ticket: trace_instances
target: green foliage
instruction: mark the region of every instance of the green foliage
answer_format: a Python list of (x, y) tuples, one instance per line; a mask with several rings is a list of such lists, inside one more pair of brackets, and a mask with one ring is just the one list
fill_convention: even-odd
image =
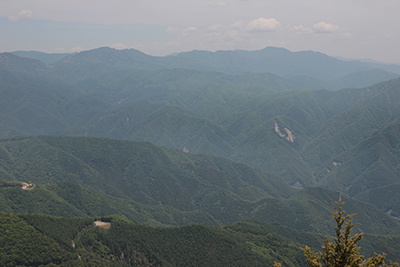
[(16, 215), (15, 214), (0, 212), (0, 222), (1, 226), (0, 231), (0, 266), (44, 266), (53, 263), (58, 265), (74, 257), (70, 251), (63, 248), (53, 239), (47, 236), (43, 235), (33, 227)]
[(365, 191), (357, 196), (356, 198), (362, 201), (371, 203), (378, 208), (394, 217), (400, 218), (400, 184), (393, 184), (389, 185), (375, 188)]
[[(110, 248), (110, 254), (119, 255), (126, 261), (132, 261), (145, 263), (151, 266), (159, 264), (163, 266), (241, 266), (269, 265), (275, 259), (285, 259), (291, 266), (295, 266), (292, 262), (301, 251), (293, 244), (288, 244), (288, 240), (281, 239), (278, 235), (269, 233), (267, 237), (267, 231), (259, 227), (251, 235), (245, 230), (254, 226), (246, 224), (239, 228), (235, 227), (234, 230), (229, 228), (224, 229), (207, 227), (199, 225), (194, 225), (176, 228), (159, 229), (112, 220), (110, 229), (105, 231), (96, 228), (83, 232), (80, 238), (83, 246), (91, 245), (99, 247), (103, 244)], [(100, 243), (95, 242), (96, 235)], [(268, 242), (274, 240), (274, 245)]]
[[(314, 234), (299, 232), (277, 225), (272, 225), (251, 221), (241, 222), (221, 227), (213, 227), (196, 224), (178, 227), (161, 228), (135, 224), (120, 216), (108, 216), (85, 218), (66, 218), (44, 215), (28, 214), (18, 215), (0, 212), (0, 221), (2, 225), (0, 233), (2, 266), (38, 266), (42, 265), (77, 266), (258, 266), (271, 266), (276, 262), (281, 262), (285, 266), (306, 266), (305, 258), (299, 247), (306, 243), (317, 249), (321, 239)], [(384, 236), (373, 236), (367, 235), (364, 243), (366, 247), (377, 248), (389, 241), (392, 250), (399, 251), (399, 236), (389, 238)], [(96, 226), (94, 222), (109, 223), (108, 227)], [(392, 251), (392, 259), (397, 260), (400, 256)]]
[(18, 217), (22, 218), (36, 229), (47, 236), (48, 236), (55, 240), (59, 243), (66, 247), (72, 247), (71, 239), (72, 241), (81, 230), (89, 225), (93, 224), (93, 218), (76, 218), (56, 217), (45, 215), (22, 214)]
[[(259, 225), (248, 223), (241, 223), (224, 228), (193, 225), (175, 228), (156, 228), (134, 224), (118, 217), (90, 218), (86, 219), (76, 218), (63, 218), (39, 215), (23, 215), (17, 216), (12, 214), (0, 213), (2, 228), (0, 235), (2, 242), (1, 254), (2, 266), (36, 266), (50, 264), (65, 266), (210, 266), (252, 266), (261, 265), (266, 266), (278, 259), (288, 263), (288, 266), (300, 266), (295, 262), (300, 262), (301, 252), (296, 244)], [(94, 220), (108, 221), (112, 224), (108, 230), (93, 225)], [(36, 263), (38, 257), (41, 261)]]
[[(208, 214), (198, 210), (186, 212), (164, 205), (146, 205), (127, 199), (113, 197), (104, 193), (95, 191), (76, 184), (63, 182), (47, 185), (35, 185), (32, 190), (22, 190), (20, 187), (20, 182), (4, 182), (7, 186), (0, 188), (0, 210), (3, 211), (21, 213), (37, 213), (68, 217), (84, 216), (103, 216), (113, 214), (119, 214), (136, 223), (143, 223), (156, 226), (169, 225), (184, 225), (192, 223), (201, 223), (209, 225), (218, 225), (218, 222)], [(10, 188), (10, 184), (16, 185)]]
[[(358, 144), (353, 148), (333, 159), (342, 164), (336, 168), (325, 178), (324, 185), (328, 185), (332, 184), (337, 186), (341, 190), (346, 191), (352, 196), (356, 196), (360, 194), (360, 198), (369, 201), (379, 207), (383, 206), (378, 204), (371, 194), (371, 199), (361, 196), (365, 191), (372, 190), (376, 193), (381, 192), (380, 196), (389, 206), (392, 198), (394, 202), (397, 195), (383, 193), (382, 189), (375, 191), (373, 190), (379, 188), (400, 183), (400, 178), (397, 167), (400, 161), (398, 157), (400, 149), (400, 137), (399, 132), (400, 128), (400, 124), (397, 120), (396, 122), (388, 125), (377, 132), (370, 138)], [(387, 206), (385, 211), (391, 210)]]
[(340, 266), (399, 266), (399, 264), (390, 262), (391, 263), (387, 265), (384, 260), (386, 254), (379, 255), (375, 253), (373, 257), (363, 260), (364, 256), (359, 253), (361, 248), (356, 245), (363, 237), (363, 233), (359, 234), (351, 235), (352, 229), (355, 225), (352, 218), (355, 214), (344, 216), (345, 212), (342, 208), (343, 203), (339, 197), (339, 202), (336, 202), (337, 206), (334, 206), (335, 211), (332, 216), (336, 222), (337, 227), (335, 228), (336, 236), (333, 242), (329, 241), (329, 238), (325, 240), (322, 248), (324, 252), (314, 252), (307, 246), (303, 249), (304, 253), (307, 258), (306, 260), (309, 266), (317, 267), (320, 266), (334, 266), (332, 267)]

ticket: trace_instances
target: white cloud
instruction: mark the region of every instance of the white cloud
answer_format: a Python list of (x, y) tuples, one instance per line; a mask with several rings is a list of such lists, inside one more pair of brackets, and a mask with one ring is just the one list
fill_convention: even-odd
[(198, 28), (196, 27), (191, 26), (193, 27), (189, 27), (185, 29), (185, 32), (194, 32), (198, 30)]
[(186, 29), (181, 29), (171, 26), (169, 26), (165, 31), (165, 32), (170, 33), (175, 33), (179, 34), (188, 35), (195, 32), (199, 31), (199, 29), (198, 28), (193, 26), (185, 28)]
[(252, 21), (247, 25), (247, 29), (250, 31), (272, 31), (277, 30), (280, 26), (280, 24), (276, 19), (272, 18), (267, 19), (265, 18), (259, 18)]
[(82, 47), (74, 47), (70, 49), (72, 50), (70, 51), (75, 52), (80, 52), (86, 50)]
[(193, 26), (182, 29), (171, 26), (169, 26), (165, 31), (165, 32), (170, 33), (174, 33), (179, 35), (180, 36), (182, 35), (187, 36), (191, 35), (197, 32), (199, 32), (199, 30), (198, 28)]
[(211, 31), (215, 31), (222, 30), (224, 27), (220, 24), (216, 24), (209, 26), (207, 29)]
[(297, 25), (299, 26), (295, 26), (291, 28), (298, 33), (311, 33), (312, 31), (312, 29), (311, 28), (307, 28), (302, 25)]
[(323, 34), (326, 33), (331, 34), (329, 33), (334, 33), (340, 31), (340, 27), (339, 26), (327, 23), (325, 23), (323, 21), (313, 25), (312, 29), (313, 33)]
[[(343, 31), (339, 26), (328, 23), (322, 21), (313, 25), (311, 28), (307, 27), (302, 26), (304, 25), (293, 26), (292, 29), (293, 30), (298, 33), (306, 33), (325, 34), (330, 34), (343, 32)], [(349, 37), (352, 36), (348, 33), (344, 33), (344, 37)]]
[(115, 43), (110, 46), (110, 47), (118, 50), (126, 49), (129, 47), (122, 43)]
[(242, 21), (238, 21), (234, 23), (233, 22), (232, 27), (237, 28), (241, 28), (243, 26), (243, 22)]
[(178, 28), (171, 26), (169, 26), (165, 31), (168, 33), (176, 33), (180, 30)]
[(227, 31), (224, 35), (225, 38), (231, 39), (240, 40), (239, 33), (238, 31), (234, 30), (229, 30), (231, 31)]
[(8, 16), (8, 20), (12, 21), (16, 22), (14, 21), (19, 21), (19, 20), (28, 18), (32, 17), (33, 13), (31, 10), (23, 10), (19, 12), (18, 15), (14, 16)]
[(62, 47), (57, 47), (53, 50), (57, 53), (65, 53), (66, 49)]

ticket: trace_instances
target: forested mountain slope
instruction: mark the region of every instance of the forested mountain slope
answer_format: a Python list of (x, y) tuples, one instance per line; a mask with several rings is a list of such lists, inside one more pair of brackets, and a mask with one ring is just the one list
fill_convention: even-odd
[[(236, 163), (227, 159), (201, 155), (192, 155), (176, 150), (167, 149), (151, 144), (99, 138), (38, 136), (36, 137), (19, 137), (0, 140), (0, 156), (1, 176), (8, 181), (14, 180), (36, 185), (28, 190), (21, 189), (21, 183), (3, 182), (4, 186), (0, 189), (2, 210), (12, 212), (35, 212), (66, 216), (84, 216), (120, 214), (135, 222), (157, 225), (180, 225), (196, 221), (210, 225), (227, 224), (250, 218), (254, 218), (263, 222), (276, 222), (298, 230), (326, 233), (333, 227), (330, 222), (330, 205), (339, 198), (339, 193), (325, 189), (309, 188), (302, 190), (291, 188), (282, 178), (275, 174), (260, 172), (242, 163)], [(361, 231), (384, 234), (400, 225), (397, 222), (368, 204), (358, 202), (345, 196), (349, 212), (359, 214), (362, 225), (357, 228)]]
[[(138, 266), (223, 266), (271, 266), (275, 260), (287, 266), (307, 266), (303, 253), (299, 248), (308, 245), (314, 249), (320, 246), (322, 242), (322, 236), (306, 233), (302, 233), (274, 224), (264, 224), (254, 221), (240, 222), (222, 227), (211, 227), (199, 225), (193, 225), (171, 228), (157, 228), (131, 223), (118, 216), (82, 218), (65, 218), (30, 214), (22, 215), (0, 212), (0, 221), (3, 229), (0, 233), (0, 238), (2, 242), (0, 264), (4, 266), (55, 266)], [(361, 241), (362, 253), (370, 256), (375, 252), (389, 251), (388, 259), (399, 260), (399, 236), (390, 236), (367, 235), (365, 241)]]
[[(396, 122), (388, 125), (377, 132), (370, 138), (360, 143), (350, 150), (334, 158), (334, 162), (337, 162), (336, 166), (328, 166), (332, 169), (322, 183), (326, 186), (331, 188), (336, 187), (337, 189), (356, 197), (363, 192), (369, 190), (396, 184), (400, 184), (399, 161), (400, 129), (400, 124), (398, 120)], [(386, 195), (382, 192), (382, 198)], [(389, 207), (386, 211), (390, 210)]]
[(176, 226), (197, 223), (214, 226), (221, 224), (207, 213), (199, 210), (191, 211), (181, 211), (168, 205), (150, 205), (142, 204), (126, 198), (117, 198), (105, 193), (76, 184), (68, 182), (61, 182), (44, 185), (31, 183), (32, 187), (26, 186), (29, 184), (13, 181), (1, 181), (0, 194), (0, 210), (5, 212), (47, 214), (56, 216), (71, 217), (104, 216), (112, 214), (117, 214), (123, 216), (133, 222), (139, 224), (143, 224), (155, 226)]
[(225, 227), (214, 228), (198, 225), (194, 225), (177, 228), (154, 228), (147, 226), (133, 224), (116, 217), (91, 218), (83, 219), (76, 218), (72, 219), (35, 215), (17, 215), (0, 212), (0, 221), (4, 230), (0, 234), (0, 240), (2, 240), (0, 264), (4, 266), (31, 266), (35, 265), (50, 266), (166, 266), (267, 266), (273, 264), (274, 260), (279, 260), (289, 266), (306, 266), (302, 253), (295, 242), (285, 238), (265, 227), (250, 223), (243, 223)]

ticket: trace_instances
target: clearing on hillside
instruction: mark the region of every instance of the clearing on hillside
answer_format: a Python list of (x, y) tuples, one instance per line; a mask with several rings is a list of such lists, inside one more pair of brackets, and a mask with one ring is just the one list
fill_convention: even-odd
[(111, 225), (112, 224), (108, 222), (96, 221), (94, 222), (95, 226), (97, 226), (104, 229), (109, 229)]

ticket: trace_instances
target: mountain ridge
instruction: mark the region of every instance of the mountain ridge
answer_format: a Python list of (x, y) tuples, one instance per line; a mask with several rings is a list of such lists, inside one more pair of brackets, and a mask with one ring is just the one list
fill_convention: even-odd
[[(237, 75), (248, 72), (256, 72), (254, 73), (266, 72), (276, 74), (281, 76), (292, 75), (310, 76), (328, 82), (332, 81), (343, 76), (343, 79), (338, 81), (338, 86), (344, 82), (346, 75), (357, 72), (369, 70), (377, 68), (400, 75), (400, 66), (357, 61), (343, 61), (319, 52), (309, 51), (304, 51), (292, 52), (284, 48), (269, 47), (259, 50), (250, 51), (240, 50), (219, 51), (213, 52), (196, 50), (188, 52), (182, 52), (173, 56), (159, 57), (147, 55), (138, 50), (132, 49), (118, 50), (107, 47), (101, 47), (96, 49), (85, 51), (75, 54), (71, 54), (55, 63), (55, 67), (75, 62), (74, 66), (79, 68), (85, 62), (90, 62), (91, 66), (94, 67), (102, 62), (104, 66), (119, 65), (119, 69), (133, 68), (152, 69), (169, 68), (186, 68), (201, 71), (214, 71)], [(364, 81), (364, 84), (358, 83), (357, 86), (362, 87), (366, 85)], [(344, 83), (346, 87), (351, 87), (351, 83)], [(381, 78), (372, 82), (378, 82), (384, 80)], [(21, 53), (14, 53), (21, 55)]]

